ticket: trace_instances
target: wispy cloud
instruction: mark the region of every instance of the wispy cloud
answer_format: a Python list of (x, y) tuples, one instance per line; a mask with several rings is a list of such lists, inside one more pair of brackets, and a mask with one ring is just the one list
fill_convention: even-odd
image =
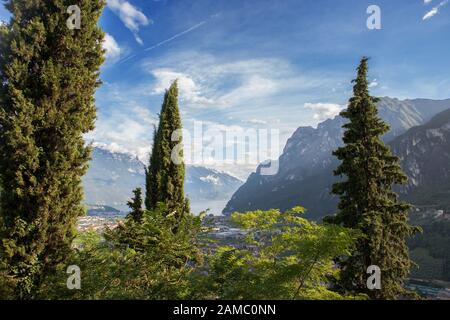
[(201, 105), (209, 105), (214, 103), (214, 100), (202, 96), (202, 89), (189, 75), (168, 69), (156, 69), (151, 71), (152, 75), (156, 78), (156, 82), (153, 89), (153, 93), (158, 94), (164, 93), (166, 89), (170, 87), (171, 83), (175, 80), (178, 80), (178, 84), (180, 95), (181, 100), (188, 103), (192, 104)]
[(263, 125), (267, 124), (267, 121), (259, 119), (251, 119), (249, 120), (243, 120), (243, 122), (251, 124), (259, 125)]
[(118, 59), (121, 55), (122, 54), (122, 50), (121, 48), (112, 35), (106, 33), (105, 36), (103, 43), (103, 47), (106, 51), (106, 59), (110, 61), (114, 61)]
[(207, 21), (205, 20), (173, 36), (154, 45), (150, 47), (145, 49), (145, 51), (149, 51), (161, 46), (174, 40), (188, 33), (197, 29), (207, 23)]
[[(439, 13), (440, 9), (449, 3), (449, 0), (445, 0), (441, 2), (436, 6), (434, 7), (423, 16), (423, 20), (427, 20), (430, 19)], [(425, 0), (425, 4), (431, 3), (431, 0)]]
[(98, 119), (94, 130), (85, 135), (86, 141), (102, 144), (111, 148), (135, 155), (142, 159), (147, 157), (150, 147), (153, 130), (152, 129), (158, 122), (158, 118), (156, 114), (152, 112), (144, 99), (139, 100), (137, 94), (129, 94), (130, 88), (125, 89), (116, 84), (105, 83), (97, 93), (96, 98), (99, 100)]
[[(162, 46), (195, 30), (206, 24), (211, 19), (215, 18), (221, 14), (213, 14), (215, 15), (211, 15), (209, 19), (196, 24), (193, 26), (170, 37), (151, 46), (143, 50), (146, 51), (150, 51), (157, 48)], [(122, 63), (126, 62), (138, 56), (139, 52), (134, 54), (130, 55), (119, 62)]]
[(378, 87), (379, 84), (377, 79), (373, 79), (369, 84), (369, 88), (373, 88)]
[[(172, 67), (156, 68), (150, 63), (147, 68), (156, 80), (152, 92), (159, 95), (169, 86), (172, 81), (178, 79), (180, 90), (180, 96), (190, 107), (199, 108), (230, 108), (245, 102), (263, 98), (275, 93), (280, 84), (272, 77), (277, 77), (283, 62), (267, 59), (254, 59), (229, 62), (224, 62), (210, 55), (198, 54), (187, 54), (186, 56), (180, 55), (176, 58), (169, 58), (172, 62), (162, 64)], [(225, 86), (221, 85), (233, 79), (236, 84)]]
[[(163, 94), (173, 80), (178, 79), (179, 87), (180, 107), (183, 117), (183, 127), (193, 134), (193, 120), (202, 120), (206, 130), (210, 128), (215, 130), (280, 129), (280, 145), (282, 146), (296, 128), (301, 125), (314, 125), (319, 121), (313, 118), (313, 114), (319, 111), (303, 108), (304, 102), (313, 102), (319, 92), (328, 91), (339, 82), (335, 75), (319, 73), (315, 74), (300, 71), (287, 60), (275, 58), (231, 59), (227, 57), (190, 51), (182, 51), (147, 60), (140, 65), (142, 70), (147, 72), (147, 78), (143, 74), (140, 84), (135, 86), (126, 83), (120, 84), (105, 84), (98, 95), (98, 99), (106, 109), (100, 108), (99, 117), (95, 131), (86, 137), (98, 142), (109, 144), (114, 148), (123, 148), (137, 155), (142, 159), (148, 152), (151, 141), (152, 127), (157, 121), (156, 114), (159, 110)], [(247, 172), (255, 168), (253, 164), (243, 171)], [(241, 170), (232, 166), (226, 170)], [(331, 112), (320, 111), (327, 116)]]
[(142, 45), (143, 41), (138, 34), (140, 27), (148, 25), (152, 22), (145, 14), (134, 6), (128, 1), (124, 0), (107, 0), (107, 6), (116, 14), (117, 14), (126, 27), (132, 32), (137, 42)]
[(216, 56), (191, 52), (172, 54), (160, 60), (151, 59), (144, 63), (144, 67), (155, 79), (152, 92), (159, 94), (175, 79), (179, 79), (181, 98), (188, 102), (188, 107), (222, 109), (237, 108), (246, 104), (253, 107), (257, 105), (269, 103), (267, 99), (280, 95), (290, 97), (289, 92), (296, 96), (303, 94), (308, 94), (309, 90), (318, 89), (326, 83), (331, 85), (332, 79), (323, 79), (313, 76), (301, 75), (289, 62), (282, 59), (265, 58), (225, 61)]

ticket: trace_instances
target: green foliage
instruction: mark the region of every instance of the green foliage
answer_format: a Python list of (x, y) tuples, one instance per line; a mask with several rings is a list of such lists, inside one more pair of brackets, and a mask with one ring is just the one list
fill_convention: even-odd
[[(8, 0), (5, 5), (13, 15), (9, 25), (0, 30), (0, 175), (3, 182), (0, 210), (2, 214), (1, 243), (2, 258), (7, 260), (8, 273), (14, 280), (16, 298), (31, 298), (46, 274), (50, 272), (69, 255), (77, 218), (85, 213), (81, 201), (83, 197), (81, 177), (86, 173), (91, 148), (85, 146), (83, 134), (93, 129), (96, 112), (94, 101), (94, 93), (99, 84), (99, 68), (103, 61), (102, 43), (104, 34), (97, 24), (104, 5), (104, 0), (80, 1), (53, 0), (49, 1), (30, 1)], [(70, 30), (66, 25), (68, 5), (77, 4), (82, 12), (81, 30)]]
[[(333, 193), (340, 196), (339, 211), (336, 217), (330, 220), (347, 227), (361, 230), (367, 236), (358, 240), (357, 247), (350, 258), (340, 261), (340, 265), (343, 270), (341, 280), (339, 284), (343, 290), (368, 294), (371, 298), (386, 299), (393, 299), (404, 293), (404, 279), (408, 275), (411, 266), (406, 239), (418, 230), (408, 225), (408, 211), (412, 208), (408, 204), (399, 202), (398, 197), (392, 190), (394, 185), (406, 183), (407, 178), (401, 169), (398, 158), (392, 155), (390, 150), (380, 138), (389, 130), (388, 125), (379, 118), (376, 106), (377, 99), (370, 96), (367, 77), (368, 67), (368, 58), (363, 58), (358, 68), (357, 78), (354, 82), (353, 95), (349, 102), (349, 107), (340, 114), (350, 120), (344, 127), (346, 129), (343, 140), (345, 145), (333, 153), (342, 163), (334, 173), (338, 176), (346, 176), (346, 180), (333, 185)], [(371, 265), (376, 265), (380, 267), (382, 272), (382, 289), (370, 291), (366, 286), (367, 275), (366, 270)]]
[(14, 294), (13, 289), (14, 285), (13, 280), (8, 273), (8, 267), (5, 263), (5, 259), (1, 259), (0, 262), (0, 300), (9, 300), (14, 298)]
[(349, 255), (352, 251), (354, 243), (359, 236), (358, 232), (335, 225), (320, 225), (309, 221), (300, 216), (305, 209), (298, 207), (283, 213), (275, 209), (267, 211), (254, 211), (243, 214), (233, 213), (232, 220), (240, 227), (247, 230), (246, 243), (242, 248), (220, 247), (215, 254), (208, 257), (205, 267), (193, 276), (193, 297), (197, 299), (343, 299), (364, 298), (364, 296), (344, 296), (330, 290), (327, 285), (331, 279), (339, 276), (339, 270), (334, 267), (333, 259), (339, 256)]
[(432, 279), (430, 280), (438, 279), (442, 279), (443, 264), (443, 260), (441, 259), (434, 258), (427, 249), (420, 247), (414, 249), (410, 251), (411, 256), (418, 265), (418, 267), (412, 269), (411, 273), (411, 277), (415, 278), (426, 279)]
[(428, 217), (424, 219), (419, 219), (413, 215), (413, 219), (423, 228), (423, 233), (417, 235), (408, 241), (409, 246), (411, 250), (411, 256), (418, 265), (418, 268), (414, 268), (412, 271), (411, 276), (416, 278), (431, 279), (437, 279), (446, 281), (450, 281), (450, 221), (440, 218)]
[[(148, 210), (153, 210), (158, 207), (158, 203), (165, 203), (171, 212), (174, 211), (177, 217), (181, 218), (184, 213), (189, 211), (189, 204), (185, 198), (184, 193), (184, 185), (185, 167), (183, 161), (183, 153), (182, 136), (181, 132), (182, 126), (178, 105), (178, 88), (176, 80), (166, 92), (160, 115), (158, 128), (154, 133), (154, 138), (152, 150), (148, 167), (146, 171), (146, 194), (145, 205)], [(177, 161), (172, 160), (177, 156)]]
[[(70, 263), (81, 268), (81, 290), (67, 290), (66, 285), (67, 275), (62, 268), (52, 277), (48, 277), (37, 296), (43, 299), (334, 299), (367, 299), (364, 295), (344, 295), (331, 291), (328, 285), (331, 280), (339, 276), (339, 269), (335, 268), (333, 258), (351, 254), (355, 242), (360, 236), (359, 232), (335, 225), (319, 225), (302, 218), (303, 208), (298, 207), (283, 214), (277, 210), (259, 211), (233, 215), (233, 222), (248, 232), (245, 243), (239, 248), (221, 247), (204, 259), (201, 252), (202, 216), (196, 217), (186, 214), (180, 222), (174, 215), (166, 215), (167, 208), (162, 205), (155, 211), (145, 211), (140, 224), (129, 217), (115, 229), (106, 231), (103, 237), (96, 233), (83, 233), (74, 243), (76, 249)], [(178, 230), (174, 233), (171, 228), (178, 220)]]
[(141, 221), (143, 214), (144, 211), (142, 207), (143, 205), (142, 193), (142, 189), (140, 188), (136, 188), (133, 192), (134, 196), (127, 204), (131, 210), (129, 214), (134, 221), (137, 222)]
[[(161, 205), (156, 211), (144, 211), (141, 222), (137, 222), (130, 216), (115, 229), (106, 232), (103, 239), (96, 233), (83, 234), (76, 242), (77, 251), (71, 263), (80, 267), (82, 273), (81, 290), (67, 290), (66, 285), (67, 276), (64, 270), (60, 270), (57, 277), (48, 280), (41, 292), (43, 298), (58, 299), (184, 299), (190, 291), (188, 277), (195, 265), (201, 263), (202, 257), (197, 244), (198, 236), (202, 229), (201, 223), (202, 217), (197, 217), (187, 214), (180, 220), (171, 215), (166, 214), (167, 208)], [(175, 222), (179, 228), (175, 234), (172, 230)]]

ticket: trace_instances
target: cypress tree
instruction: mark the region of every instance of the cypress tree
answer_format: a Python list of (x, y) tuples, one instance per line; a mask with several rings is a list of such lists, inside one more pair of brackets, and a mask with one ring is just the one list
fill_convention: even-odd
[[(146, 197), (145, 202), (147, 210), (153, 210), (157, 208), (159, 203), (164, 203), (167, 207), (170, 213), (174, 212), (180, 219), (184, 212), (189, 211), (189, 205), (184, 195), (184, 187), (185, 167), (182, 161), (183, 154), (182, 149), (182, 139), (181, 134), (182, 124), (178, 106), (178, 90), (177, 81), (175, 81), (165, 94), (159, 119), (158, 129), (154, 132), (153, 145), (148, 167), (146, 171)], [(176, 153), (181, 161), (175, 163), (172, 159), (172, 153)], [(174, 132), (178, 134), (177, 139), (172, 140)]]
[[(370, 96), (367, 77), (368, 67), (368, 58), (363, 57), (357, 71), (357, 77), (354, 81), (353, 96), (349, 102), (348, 108), (340, 114), (350, 121), (344, 125), (345, 131), (343, 140), (345, 145), (333, 153), (342, 162), (334, 174), (347, 179), (333, 185), (333, 193), (340, 196), (338, 215), (331, 220), (348, 228), (360, 229), (365, 236), (357, 243), (357, 247), (351, 256), (346, 261), (339, 261), (342, 271), (340, 285), (343, 290), (368, 294), (371, 298), (380, 299), (395, 299), (404, 292), (404, 279), (408, 275), (411, 266), (406, 239), (417, 231), (408, 224), (408, 215), (411, 205), (399, 201), (398, 196), (393, 190), (393, 186), (406, 183), (407, 179), (400, 166), (398, 157), (392, 155), (390, 150), (381, 139), (382, 135), (389, 131), (389, 127), (378, 115), (376, 104), (378, 99)], [(377, 265), (381, 270), (381, 290), (367, 290), (367, 268), (372, 265)]]
[(127, 204), (131, 210), (129, 214), (135, 222), (139, 222), (141, 221), (143, 216), (143, 211), (144, 213), (142, 206), (143, 206), (142, 193), (142, 189), (140, 188), (136, 188), (133, 192), (134, 196)]
[[(102, 48), (103, 34), (97, 23), (104, 6), (104, 0), (35, 0), (31, 1), (7, 0), (5, 6), (13, 14), (6, 31), (1, 31), (0, 78), (0, 179), (3, 183), (3, 190), (0, 197), (0, 210), (2, 217), (0, 252), (8, 268), (8, 273), (14, 280), (15, 298), (26, 299), (34, 298), (43, 277), (65, 261), (69, 254), (77, 220), (86, 211), (81, 203), (83, 196), (81, 180), (87, 169), (91, 148), (86, 146), (82, 135), (93, 129), (96, 116), (94, 93), (99, 84), (99, 69), (103, 61), (104, 52)], [(67, 25), (67, 10), (70, 5), (77, 5), (81, 10), (81, 29), (69, 29)]]

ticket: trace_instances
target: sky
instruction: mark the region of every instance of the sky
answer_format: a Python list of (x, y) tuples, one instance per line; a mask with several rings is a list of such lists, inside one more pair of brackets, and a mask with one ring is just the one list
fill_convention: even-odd
[[(351, 82), (361, 56), (370, 56), (370, 85), (372, 95), (394, 97), (402, 99), (422, 98), (439, 99), (450, 98), (450, 0), (169, 0), (108, 0), (99, 24), (106, 33), (104, 46), (107, 51), (107, 59), (101, 71), (102, 86), (96, 94), (98, 117), (95, 130), (87, 135), (87, 139), (112, 150), (130, 152), (145, 160), (151, 147), (153, 127), (156, 123), (164, 93), (174, 79), (178, 79), (180, 94), (180, 107), (184, 128), (193, 135), (193, 128), (200, 123), (203, 129), (224, 130), (278, 130), (278, 146), (266, 157), (275, 158), (281, 151), (286, 141), (299, 126), (315, 126), (325, 119), (334, 117), (346, 104), (351, 94)], [(255, 167), (254, 162), (236, 165), (212, 163), (208, 166), (221, 167), (242, 178)], [(367, 21), (371, 14), (366, 11), (370, 5), (377, 5), (381, 11), (381, 29), (368, 29)], [(0, 8), (0, 20), (8, 20), (7, 10)], [(197, 142), (192, 141), (191, 146), (194, 150)]]

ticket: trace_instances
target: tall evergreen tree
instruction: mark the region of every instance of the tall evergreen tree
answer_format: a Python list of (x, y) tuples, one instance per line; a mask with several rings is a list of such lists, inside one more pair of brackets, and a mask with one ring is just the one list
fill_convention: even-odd
[(131, 211), (129, 214), (133, 219), (136, 222), (140, 222), (142, 219), (144, 213), (142, 195), (142, 189), (140, 188), (136, 188), (133, 192), (134, 195), (132, 199), (127, 204)]
[[(394, 185), (406, 183), (407, 178), (401, 169), (398, 158), (392, 155), (390, 150), (381, 139), (382, 135), (389, 131), (389, 127), (378, 115), (378, 111), (376, 106), (377, 98), (370, 96), (367, 77), (368, 67), (368, 58), (363, 57), (357, 71), (357, 77), (354, 81), (353, 96), (350, 100), (348, 108), (340, 114), (350, 121), (344, 126), (345, 132), (343, 140), (345, 145), (333, 153), (342, 163), (335, 171), (335, 175), (346, 177), (346, 180), (333, 185), (333, 193), (340, 196), (339, 211), (333, 221), (346, 227), (360, 229), (366, 236), (358, 242), (357, 248), (350, 258), (344, 261), (340, 261), (342, 272), (340, 284), (344, 290), (365, 293), (376, 299), (394, 299), (404, 292), (403, 286), (405, 278), (408, 274), (411, 266), (406, 239), (417, 230), (408, 224), (408, 212), (411, 206), (398, 200), (398, 196), (393, 190)], [(372, 265), (377, 265), (381, 270), (381, 290), (367, 290), (367, 268)]]
[[(181, 134), (182, 124), (178, 106), (178, 86), (176, 80), (165, 94), (164, 99), (159, 119), (159, 124), (157, 129), (154, 133), (154, 138), (152, 150), (148, 167), (146, 171), (146, 194), (145, 205), (148, 210), (154, 210), (158, 207), (158, 203), (165, 203), (170, 212), (174, 212), (178, 217), (182, 216), (184, 212), (189, 211), (189, 204), (184, 195), (184, 187), (185, 167), (183, 161), (182, 140)], [(178, 161), (173, 161), (172, 155), (178, 155)]]
[[(104, 5), (104, 0), (35, 0), (31, 1), (7, 0), (4, 5), (13, 15), (6, 29), (1, 31), (0, 77), (0, 179), (3, 183), (3, 190), (0, 197), (0, 210), (2, 217), (0, 252), (8, 267), (9, 275), (13, 277), (16, 298), (32, 299), (44, 276), (65, 260), (70, 252), (77, 218), (85, 213), (81, 203), (83, 196), (81, 180), (87, 169), (91, 148), (86, 146), (82, 135), (93, 129), (96, 116), (94, 93), (99, 84), (99, 69), (103, 61), (104, 51), (102, 45), (104, 35), (97, 24)], [(72, 29), (67, 26), (69, 5), (77, 5), (81, 10), (81, 29)]]

